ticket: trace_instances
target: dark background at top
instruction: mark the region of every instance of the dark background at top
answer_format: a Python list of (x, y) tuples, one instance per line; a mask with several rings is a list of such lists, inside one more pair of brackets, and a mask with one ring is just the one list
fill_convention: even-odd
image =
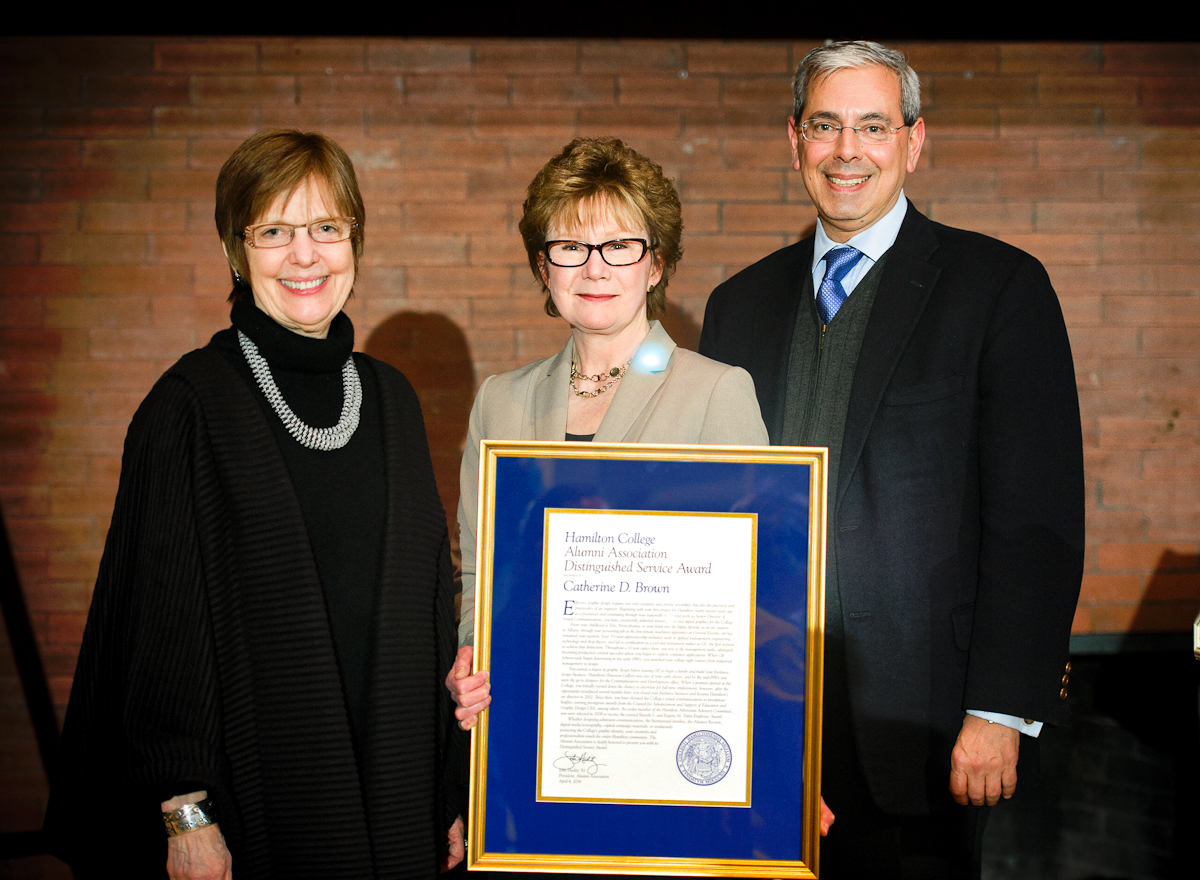
[(181, 17), (180, 7), (146, 6), (86, 6), (66, 17), (49, 9), (21, 23), (9, 23), (13, 34), (156, 34), (318, 36), (509, 37), (619, 39), (651, 38), (749, 40), (873, 39), (883, 43), (937, 40), (1001, 41), (1179, 41), (1182, 35), (1162, 15), (1102, 14), (1094, 9), (1070, 12), (1045, 3), (943, 4), (935, 6), (840, 6), (834, 3), (769, 3), (762, 0), (719, 0), (716, 6), (694, 2), (512, 2), (447, 4), (434, 1), (378, 6), (283, 3), (264, 15), (259, 5), (243, 3), (190, 5)]

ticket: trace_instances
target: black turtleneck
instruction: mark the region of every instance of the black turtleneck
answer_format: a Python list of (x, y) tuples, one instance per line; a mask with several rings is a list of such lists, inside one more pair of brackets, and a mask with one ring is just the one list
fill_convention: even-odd
[(350, 716), (358, 739), (362, 736), (373, 621), (386, 506), (385, 467), (378, 390), (372, 369), (358, 369), (364, 395), (359, 426), (345, 447), (327, 452), (308, 449), (292, 438), (257, 385), (237, 339), (239, 329), (256, 344), (289, 408), (306, 424), (320, 428), (337, 424), (343, 404), (342, 367), (353, 351), (354, 333), (351, 321), (341, 312), (334, 318), (327, 339), (306, 337), (283, 328), (247, 299), (234, 304), (230, 315), (234, 328), (215, 334), (210, 345), (222, 353), (254, 390), (280, 447), (300, 504), (324, 592)]

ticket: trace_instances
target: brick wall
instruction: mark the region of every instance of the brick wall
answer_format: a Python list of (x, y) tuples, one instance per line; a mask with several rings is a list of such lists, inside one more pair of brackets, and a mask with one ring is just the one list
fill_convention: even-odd
[[(685, 256), (671, 285), (669, 327), (683, 344), (695, 344), (706, 296), (718, 281), (809, 230), (816, 217), (790, 161), (785, 131), (791, 70), (813, 42), (543, 41), (399, 39), (65, 38), (0, 40), (6, 70), (0, 77), (0, 218), (6, 279), (0, 287), (0, 500), (57, 702), (64, 703), (114, 496), (124, 431), (137, 403), (168, 364), (227, 324), (228, 275), (211, 219), (215, 173), (236, 144), (261, 126), (316, 128), (336, 138), (354, 158), (368, 209), (366, 254), (351, 306), (360, 347), (391, 358), (411, 374), (423, 397), (446, 503), (453, 510), (458, 450), (473, 389), (486, 376), (553, 352), (565, 339), (565, 325), (545, 317), (515, 229), (525, 186), (542, 163), (574, 135), (616, 134), (664, 165), (684, 200)], [(1074, 346), (1087, 459), (1088, 557), (1076, 632), (1183, 629), (1200, 603), (1200, 45), (917, 43), (901, 45), (922, 77), (929, 140), (906, 192), (931, 218), (1002, 237), (1043, 259), (1059, 292)], [(21, 698), (0, 650), (0, 699), (11, 708)], [(36, 795), (9, 827), (33, 827)], [(5, 763), (23, 762), (16, 744)]]

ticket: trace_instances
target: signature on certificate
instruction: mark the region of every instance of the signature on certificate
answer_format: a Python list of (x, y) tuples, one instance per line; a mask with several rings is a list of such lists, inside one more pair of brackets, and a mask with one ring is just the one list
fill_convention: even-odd
[(568, 752), (553, 761), (552, 767), (561, 770), (572, 770), (584, 772), (588, 775), (595, 775), (606, 765), (598, 764), (595, 760), (596, 756), (586, 752)]

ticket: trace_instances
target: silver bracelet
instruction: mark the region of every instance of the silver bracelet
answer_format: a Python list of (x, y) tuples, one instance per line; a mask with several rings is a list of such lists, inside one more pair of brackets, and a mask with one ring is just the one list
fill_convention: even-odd
[(174, 810), (162, 814), (168, 838), (174, 837), (215, 823), (214, 810), (210, 797), (203, 800), (194, 804), (186, 804)]

